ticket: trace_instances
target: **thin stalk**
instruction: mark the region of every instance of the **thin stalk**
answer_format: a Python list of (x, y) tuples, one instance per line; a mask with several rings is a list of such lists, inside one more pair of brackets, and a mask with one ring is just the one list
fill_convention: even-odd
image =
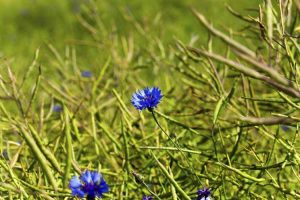
[(178, 143), (176, 141), (172, 140), (172, 139), (168, 133), (164, 130), (158, 121), (154, 113), (153, 109), (149, 109), (150, 113), (151, 112), (154, 119), (154, 120), (163, 133), (167, 136), (170, 141), (174, 144), (178, 151), (183, 155), (187, 162), (189, 166), (192, 170), (194, 174), (200, 183), (201, 184), (202, 184), (199, 178), (196, 173), (194, 168), (190, 163), (188, 158), (181, 149), (182, 149)]
[(132, 171), (131, 174), (132, 172), (132, 174), (135, 178), (138, 183), (143, 185), (149, 192), (150, 193), (154, 196), (159, 200), (162, 200), (157, 194), (150, 189), (150, 188), (140, 176), (141, 175), (139, 175), (136, 173)]

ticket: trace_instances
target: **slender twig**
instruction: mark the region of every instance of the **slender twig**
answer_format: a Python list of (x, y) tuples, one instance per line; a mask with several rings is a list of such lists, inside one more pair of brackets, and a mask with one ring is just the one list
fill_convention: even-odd
[(288, 86), (286, 86), (280, 83), (261, 73), (242, 64), (226, 58), (222, 56), (200, 49), (191, 47), (187, 47), (188, 50), (198, 56), (202, 55), (204, 56), (226, 64), (231, 67), (245, 74), (246, 75), (251, 77), (262, 81), (285, 93), (291, 96), (295, 97), (300, 98), (300, 91), (292, 87)]
[(182, 149), (178, 143), (172, 139), (168, 133), (164, 130), (158, 121), (154, 113), (153, 109), (149, 109), (152, 114), (153, 117), (156, 123), (161, 130), (168, 138), (180, 152), (184, 157), (186, 159), (189, 166), (192, 170), (194, 174), (200, 183), (201, 183), (201, 182), (195, 171), (194, 167), (190, 164), (188, 157), (186, 156), (182, 150)]

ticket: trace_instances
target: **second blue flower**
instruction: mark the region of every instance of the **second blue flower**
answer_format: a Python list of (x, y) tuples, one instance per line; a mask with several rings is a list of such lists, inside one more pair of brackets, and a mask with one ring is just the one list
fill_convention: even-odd
[(97, 197), (102, 197), (103, 193), (104, 193), (108, 192), (109, 188), (107, 184), (101, 174), (95, 171), (91, 171), (87, 170), (80, 177), (74, 176), (70, 181), (70, 182), (69, 186), (72, 191), (72, 195), (80, 198), (84, 198), (86, 195), (87, 200), (93, 200)]
[(144, 110), (142, 109), (147, 109), (151, 111), (154, 108), (159, 104), (163, 96), (161, 93), (161, 90), (157, 87), (148, 87), (141, 90), (139, 90), (132, 95), (131, 103), (135, 106), (134, 107), (140, 111)]

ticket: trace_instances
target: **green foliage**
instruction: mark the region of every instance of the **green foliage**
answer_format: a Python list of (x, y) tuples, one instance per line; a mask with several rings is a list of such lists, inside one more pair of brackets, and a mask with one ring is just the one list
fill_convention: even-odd
[[(232, 16), (223, 18), (223, 14), (219, 13), (213, 24), (205, 17), (215, 9), (225, 12), (225, 7), (218, 1), (210, 1), (215, 7), (200, 8), (200, 3), (192, 0), (186, 2), (152, 1), (148, 4), (135, 1), (114, 1), (73, 1), (69, 4), (62, 1), (54, 2), (51, 8), (44, 9), (50, 4), (39, 2), (27, 5), (30, 11), (28, 19), (11, 15), (6, 11), (7, 20), (21, 22), (7, 26), (9, 30), (17, 35), (35, 33), (38, 39), (27, 46), (22, 42), (19, 49), (13, 50), (14, 46), (6, 44), (2, 51), (11, 52), (1, 58), (0, 89), (0, 152), (0, 194), (3, 199), (72, 199), (67, 183), (71, 177), (89, 169), (101, 172), (111, 189), (102, 199), (142, 199), (142, 195), (151, 195), (157, 199), (194, 199), (198, 188), (205, 186), (211, 188), (214, 199), (300, 199), (298, 188), (300, 179), (299, 172), (300, 161), (299, 152), (299, 66), (299, 1), (281, 1), (277, 4), (268, 0), (244, 14), (228, 6), (227, 10), (239, 23), (230, 28)], [(164, 95), (163, 100), (153, 112), (138, 112), (130, 103), (131, 94), (138, 89), (152, 85), (161, 87)], [(37, 49), (30, 67), (19, 69), (20, 63), (12, 61), (9, 54), (33, 55), (33, 48)], [(91, 70), (92, 77), (82, 77), (81, 70)], [(48, 41), (52, 28), (61, 30), (54, 33), (55, 40)], [(71, 35), (66, 36), (69, 29), (75, 30)], [(36, 48), (43, 40), (47, 40), (40, 48)], [(61, 15), (54, 13), (52, 9), (58, 10)], [(54, 109), (59, 104), (63, 110)], [(48, 22), (44, 29), (43, 21)], [(256, 5), (247, 1), (247, 5)], [(194, 4), (193, 9), (187, 7)], [(56, 39), (62, 43), (56, 44)], [(19, 10), (23, 5), (14, 9)]]

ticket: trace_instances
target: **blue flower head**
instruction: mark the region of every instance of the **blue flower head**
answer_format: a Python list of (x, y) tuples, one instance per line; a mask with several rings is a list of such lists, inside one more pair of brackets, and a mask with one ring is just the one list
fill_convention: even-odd
[(281, 125), (281, 129), (286, 132), (290, 129), (290, 127), (286, 125)]
[(62, 106), (58, 104), (57, 104), (53, 106), (53, 110), (54, 112), (58, 112), (58, 113), (62, 111)]
[(88, 170), (81, 174), (80, 179), (78, 176), (74, 176), (70, 181), (69, 186), (72, 192), (72, 195), (81, 198), (87, 197), (87, 200), (93, 200), (97, 197), (102, 197), (103, 193), (109, 192), (109, 188), (106, 182), (102, 176), (103, 175), (95, 171), (90, 171)]
[(131, 102), (134, 106), (136, 108), (140, 111), (144, 110), (142, 109), (147, 109), (151, 111), (154, 108), (159, 104), (161, 99), (162, 99), (163, 95), (161, 94), (161, 90), (157, 87), (150, 87), (152, 88), (147, 87), (134, 93), (132, 96)]
[(210, 200), (211, 191), (207, 188), (205, 186), (203, 189), (199, 189), (197, 192), (198, 195), (196, 200)]
[(81, 76), (87, 78), (88, 78), (92, 77), (92, 73), (90, 71), (86, 70), (85, 70), (81, 72)]
[(150, 196), (144, 196), (142, 200), (151, 200), (154, 199)]

